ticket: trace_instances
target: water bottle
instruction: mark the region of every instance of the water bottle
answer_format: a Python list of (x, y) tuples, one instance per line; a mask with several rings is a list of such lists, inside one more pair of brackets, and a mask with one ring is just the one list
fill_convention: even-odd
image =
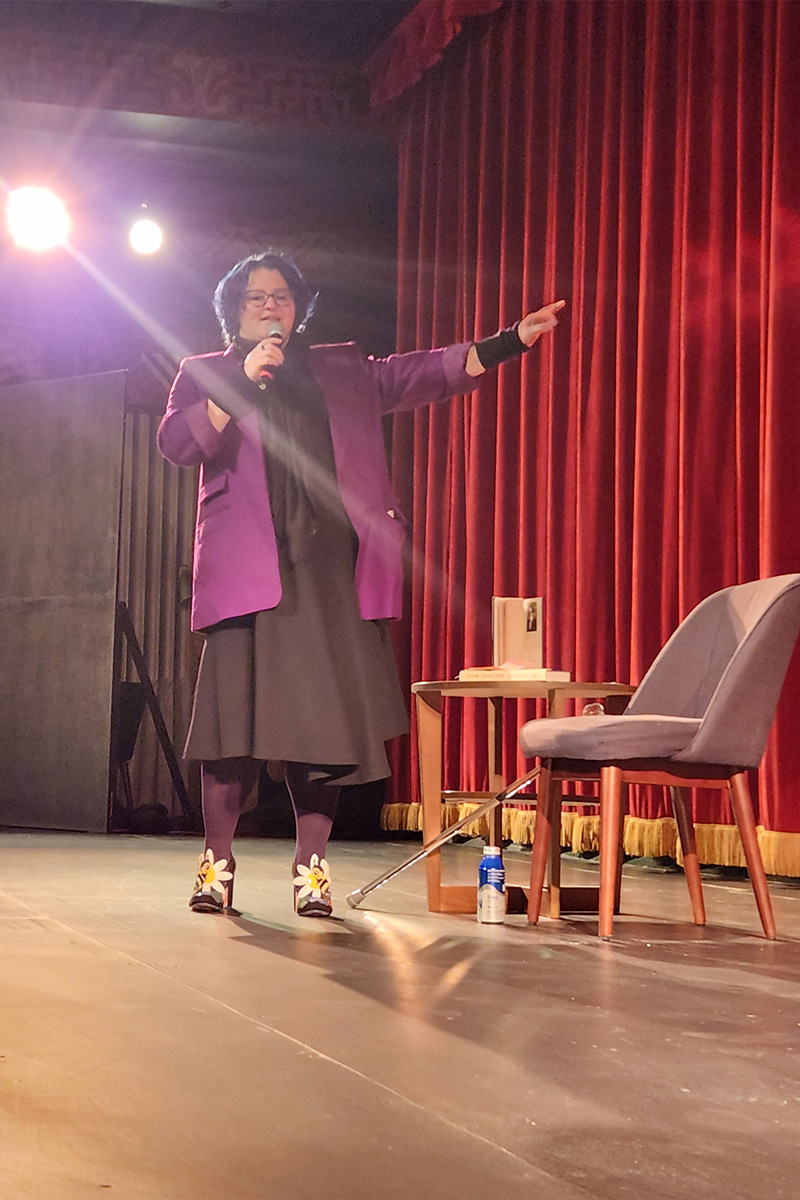
[(506, 909), (505, 882), (505, 873), (500, 848), (496, 846), (485, 846), (479, 867), (478, 876), (477, 919), (482, 923), (503, 923)]

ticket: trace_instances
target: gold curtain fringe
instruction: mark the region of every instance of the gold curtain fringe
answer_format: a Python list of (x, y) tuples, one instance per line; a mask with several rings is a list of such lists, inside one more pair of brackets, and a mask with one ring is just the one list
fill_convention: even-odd
[[(635, 857), (671, 857), (682, 863), (683, 858), (675, 820), (668, 817), (651, 819), (625, 816), (623, 845), (625, 853)], [(727, 824), (698, 824), (694, 827), (700, 864), (741, 867), (746, 866), (738, 828)], [(758, 839), (767, 875), (800, 877), (800, 833), (787, 833), (767, 830), (758, 826)], [(561, 845), (575, 853), (597, 851), (599, 847), (599, 815), (586, 815), (564, 809), (561, 822)], [(422, 803), (391, 803), (383, 806), (380, 825), (384, 830), (422, 832)], [(503, 839), (524, 845), (532, 844), (536, 813), (534, 809), (505, 806), (503, 814)], [(476, 808), (476, 804), (462, 801), (443, 803), (443, 828), (463, 818)], [(484, 817), (464, 827), (463, 835), (469, 837), (488, 837), (488, 820)]]
[(421, 828), (421, 811), (422, 807), (420, 803), (398, 803), (385, 803), (381, 809), (380, 826), (385, 831), (396, 832), (400, 831), (411, 832), (419, 832)]
[[(381, 828), (388, 831), (422, 832), (422, 804), (418, 803), (388, 803), (383, 806), (381, 814)], [(507, 805), (503, 812), (502, 830), (504, 839), (523, 845), (532, 843), (536, 816), (535, 809), (516, 808)], [(442, 803), (442, 828), (461, 820), (479, 806), (474, 803), (462, 801)], [(563, 810), (561, 825), (561, 841), (563, 846), (572, 847), (581, 818), (575, 812)], [(488, 837), (489, 829), (488, 820), (486, 816), (466, 825), (460, 833), (466, 837)], [(588, 840), (586, 846), (581, 848), (592, 849), (597, 847)]]
[[(735, 825), (719, 824), (699, 824), (695, 826), (698, 857), (700, 864), (715, 864), (724, 866), (745, 867), (746, 862), (738, 829)], [(676, 856), (679, 863), (682, 864), (683, 858), (681, 854)]]
[(800, 833), (767, 830), (758, 826), (758, 837), (766, 874), (789, 877), (800, 877)]
[[(638, 857), (648, 857), (655, 858), (662, 857), (679, 858), (680, 846), (675, 819), (669, 817), (650, 819), (626, 816), (624, 826), (623, 847), (626, 854)], [(596, 835), (599, 839), (599, 816), (593, 816), (592, 820), (596, 822), (597, 831)]]

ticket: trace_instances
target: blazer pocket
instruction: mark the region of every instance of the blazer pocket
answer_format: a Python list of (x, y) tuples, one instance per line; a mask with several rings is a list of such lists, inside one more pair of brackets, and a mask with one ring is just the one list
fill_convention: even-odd
[(200, 490), (199, 501), (198, 521), (202, 521), (214, 513), (223, 511), (230, 506), (229, 485), (229, 478), (226, 473), (220, 478), (212, 480)]

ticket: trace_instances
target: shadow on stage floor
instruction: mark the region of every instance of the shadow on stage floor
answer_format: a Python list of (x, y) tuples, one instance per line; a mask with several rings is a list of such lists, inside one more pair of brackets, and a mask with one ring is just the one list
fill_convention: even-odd
[[(0, 833), (0, 1125), (6, 1194), (16, 1198), (111, 1196), (160, 1199), (288, 1200), (313, 1194), (336, 1200), (458, 1200), (519, 1194), (532, 1199), (743, 1200), (762, 1195), (794, 1197), (799, 1159), (794, 1132), (800, 1112), (800, 890), (781, 883), (772, 887), (780, 941), (764, 941), (748, 882), (723, 878), (705, 883), (709, 926), (694, 928), (683, 876), (625, 867), (622, 908), (611, 943), (599, 942), (591, 916), (529, 926), (520, 916), (499, 927), (480, 926), (473, 917), (427, 913), (422, 868), (412, 868), (350, 912), (343, 896), (407, 855), (408, 843), (335, 843), (330, 850), (338, 917), (330, 922), (305, 922), (291, 912), (291, 841), (243, 839), (237, 844), (237, 917), (198, 916), (186, 906), (200, 842), (193, 838)], [(449, 846), (444, 865), (450, 882), (473, 881), (479, 855), (476, 845)], [(597, 868), (581, 860), (565, 862), (565, 883), (593, 882)], [(530, 857), (518, 852), (506, 856), (510, 882), (523, 882)]]

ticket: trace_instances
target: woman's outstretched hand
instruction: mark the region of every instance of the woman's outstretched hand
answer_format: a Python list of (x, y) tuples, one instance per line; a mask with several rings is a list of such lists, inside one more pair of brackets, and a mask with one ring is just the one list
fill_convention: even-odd
[[(566, 301), (560, 300), (546, 305), (538, 310), (523, 317), (516, 327), (516, 338), (512, 330), (502, 331), (494, 337), (486, 339), (479, 343), (480, 352), (474, 343), (468, 351), (465, 367), (467, 374), (474, 377), (482, 375), (488, 366), (493, 367), (524, 352), (519, 343), (528, 350), (544, 334), (553, 330), (558, 323), (558, 313), (565, 307)], [(510, 340), (511, 345), (505, 344)]]
[(535, 312), (528, 314), (522, 319), (517, 327), (517, 333), (521, 341), (528, 347), (532, 346), (542, 334), (552, 331), (558, 323), (558, 313), (565, 307), (566, 301), (560, 300), (544, 306)]

